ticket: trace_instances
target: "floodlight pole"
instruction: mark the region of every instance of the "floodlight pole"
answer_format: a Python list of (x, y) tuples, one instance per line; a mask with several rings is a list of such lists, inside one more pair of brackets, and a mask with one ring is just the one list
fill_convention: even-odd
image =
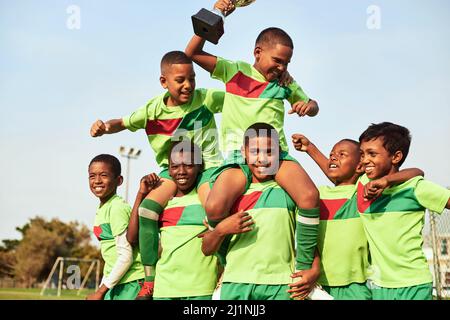
[(125, 201), (128, 202), (129, 179), (130, 173), (130, 159), (136, 159), (140, 156), (141, 150), (133, 148), (127, 148), (123, 146), (120, 146), (119, 152), (121, 156), (127, 158), (127, 163), (125, 187)]

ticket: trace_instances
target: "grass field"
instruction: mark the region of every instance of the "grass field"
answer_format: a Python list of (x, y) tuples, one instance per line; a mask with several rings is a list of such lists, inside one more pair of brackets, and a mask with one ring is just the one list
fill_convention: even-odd
[(77, 290), (62, 290), (60, 298), (56, 295), (57, 293), (56, 289), (48, 290), (45, 291), (45, 295), (41, 297), (40, 293), (41, 289), (4, 288), (0, 288), (0, 300), (81, 300), (85, 299), (86, 295), (92, 293), (92, 290), (83, 290), (78, 297)]

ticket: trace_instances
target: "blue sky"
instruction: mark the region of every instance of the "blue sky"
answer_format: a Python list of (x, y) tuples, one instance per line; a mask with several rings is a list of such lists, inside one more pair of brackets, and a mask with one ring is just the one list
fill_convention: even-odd
[[(0, 239), (17, 238), (16, 226), (21, 226), (32, 216), (57, 217), (65, 221), (76, 220), (92, 226), (98, 201), (88, 190), (87, 166), (91, 158), (100, 153), (110, 153), (118, 156), (119, 145), (133, 146), (143, 150), (141, 157), (131, 164), (130, 197), (136, 192), (139, 178), (146, 173), (158, 170), (144, 132), (132, 133), (126, 132), (94, 139), (89, 136), (90, 125), (98, 118), (106, 120), (127, 115), (163, 90), (159, 84), (159, 61), (164, 52), (184, 48), (192, 33), (190, 17), (202, 7), (211, 8), (213, 1), (104, 1), (0, 0), (0, 136), (2, 179), (0, 195)], [(262, 29), (273, 25), (285, 29), (295, 41), (295, 51), (289, 70), (307, 93), (318, 101), (321, 109), (317, 118), (300, 118), (287, 114), (285, 123), (288, 136), (296, 132), (304, 133), (326, 153), (341, 138), (356, 138), (369, 124), (384, 121), (396, 122), (410, 128), (413, 138), (410, 154), (404, 166), (423, 168), (428, 179), (445, 186), (450, 186), (449, 142), (450, 88), (450, 4), (447, 0), (384, 1), (346, 0), (338, 1), (258, 0), (251, 7), (239, 9), (225, 21), (226, 32), (218, 46), (207, 45), (206, 50), (230, 59), (252, 61), (252, 51), (255, 38)], [(314, 163), (305, 155), (292, 151), (318, 185), (328, 183)], [(381, 9), (381, 29), (371, 30), (365, 25), (370, 16), (366, 10), (373, 4)], [(80, 29), (71, 30), (65, 26), (70, 14), (65, 11), (71, 4), (80, 7)], [(224, 88), (221, 83), (209, 78), (208, 74), (197, 67), (197, 87)]]

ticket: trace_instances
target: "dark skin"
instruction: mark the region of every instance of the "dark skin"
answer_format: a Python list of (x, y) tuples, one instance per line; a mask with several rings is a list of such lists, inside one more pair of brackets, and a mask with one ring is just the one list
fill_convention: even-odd
[[(292, 137), (293, 144), (296, 150), (307, 153), (318, 165), (331, 182), (337, 186), (355, 184), (359, 178), (364, 172), (364, 165), (361, 159), (361, 150), (354, 144), (344, 140), (339, 142), (335, 145), (330, 153), (329, 159), (306, 137), (301, 134), (294, 134)], [(424, 176), (424, 172), (416, 168), (410, 168), (399, 171), (394, 171), (388, 170), (387, 175), (376, 178), (364, 186), (364, 195), (365, 199), (372, 199), (378, 197), (388, 187), (402, 183), (417, 176)]]
[[(269, 137), (252, 137), (242, 151), (250, 170), (252, 173), (252, 181), (259, 183), (267, 181), (274, 180), (276, 172), (272, 171), (273, 164), (279, 159), (279, 151), (278, 144)], [(246, 212), (241, 211), (231, 215), (219, 223), (213, 231), (209, 231), (199, 236), (203, 237), (202, 250), (205, 255), (210, 255), (217, 251), (226, 236), (248, 232), (252, 230), (251, 226), (254, 224), (250, 215)], [(313, 264), (311, 269), (298, 271), (291, 276), (294, 279), (298, 280), (289, 285), (288, 291), (293, 299), (304, 299), (314, 287), (317, 280), (320, 274), (320, 258), (316, 252)]]
[[(398, 150), (394, 152), (389, 152), (384, 146), (384, 142), (383, 137), (378, 137), (368, 141), (361, 141), (361, 160), (365, 168), (365, 172), (372, 181), (366, 185), (364, 193), (367, 198), (371, 196), (377, 196), (383, 192), (383, 186), (397, 184), (406, 181), (402, 175), (407, 169), (399, 171), (399, 165), (404, 157), (402, 151)], [(446, 208), (450, 210), (450, 199), (446, 203)], [(424, 176), (422, 170), (420, 175)]]
[[(201, 166), (192, 164), (193, 162), (190, 158), (190, 153), (179, 153), (177, 154), (172, 154), (169, 164), (169, 175), (173, 178), (178, 189), (176, 196), (179, 197), (189, 193), (195, 186), (196, 178), (201, 170)], [(140, 205), (150, 192), (160, 184), (161, 180), (159, 176), (155, 173), (152, 173), (143, 177), (140, 182), (140, 185), (133, 207), (127, 234), (127, 239), (132, 246), (138, 246), (139, 224), (139, 216), (138, 211)]]
[(136, 196), (131, 215), (127, 233), (127, 239), (130, 244), (134, 247), (138, 247), (139, 221), (139, 215), (138, 213), (139, 207), (142, 202), (150, 192), (152, 190), (157, 186), (160, 181), (159, 177), (156, 173), (152, 173), (145, 176), (140, 180), (140, 184), (138, 192)]
[[(252, 230), (251, 225), (253, 225), (252, 217), (246, 212), (241, 211), (237, 213), (232, 215), (231, 215), (219, 223), (213, 231), (208, 231), (198, 236), (198, 237), (203, 238), (202, 247), (202, 251), (205, 256), (209, 256), (213, 254), (218, 251), (220, 247), (226, 236), (231, 235), (239, 234), (248, 232)], [(205, 221), (205, 226), (209, 227), (208, 226)]]
[[(104, 205), (108, 200), (116, 194), (117, 187), (121, 185), (123, 181), (123, 177), (113, 172), (111, 167), (109, 164), (102, 162), (95, 162), (90, 165), (88, 170), (89, 176), (89, 184), (91, 192), (100, 199), (100, 207)], [(97, 291), (87, 296), (85, 300), (103, 300), (109, 288), (102, 284), (97, 290)]]

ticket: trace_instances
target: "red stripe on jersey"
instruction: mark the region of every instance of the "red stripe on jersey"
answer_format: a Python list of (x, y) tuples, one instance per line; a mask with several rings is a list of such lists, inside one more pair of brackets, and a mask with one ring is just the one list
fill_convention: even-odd
[(159, 222), (161, 227), (173, 226), (177, 225), (177, 224), (180, 219), (182, 214), (185, 207), (173, 207), (175, 208), (170, 208), (163, 211), (159, 218)]
[(256, 204), (260, 197), (262, 193), (261, 191), (257, 191), (250, 194), (241, 196), (237, 199), (232, 208), (231, 210), (231, 214), (239, 212), (241, 210), (246, 211), (252, 209)]
[(257, 98), (261, 95), (268, 85), (268, 82), (259, 82), (245, 75), (241, 72), (238, 72), (226, 85), (226, 91), (229, 93), (248, 98)]
[(156, 134), (167, 135), (171, 136), (176, 129), (177, 129), (183, 118), (178, 118), (178, 119), (156, 120), (149, 120), (147, 123), (146, 127), (146, 131), (147, 135), (152, 135)]
[(339, 210), (348, 200), (349, 199), (321, 199), (320, 202), (320, 220), (333, 220), (334, 217)]
[(358, 210), (360, 213), (364, 213), (376, 199), (366, 200), (364, 198), (364, 186), (360, 181), (357, 188), (357, 204)]
[(99, 226), (94, 226), (93, 230), (94, 234), (99, 241), (101, 240), (100, 236), (102, 232), (102, 228)]

